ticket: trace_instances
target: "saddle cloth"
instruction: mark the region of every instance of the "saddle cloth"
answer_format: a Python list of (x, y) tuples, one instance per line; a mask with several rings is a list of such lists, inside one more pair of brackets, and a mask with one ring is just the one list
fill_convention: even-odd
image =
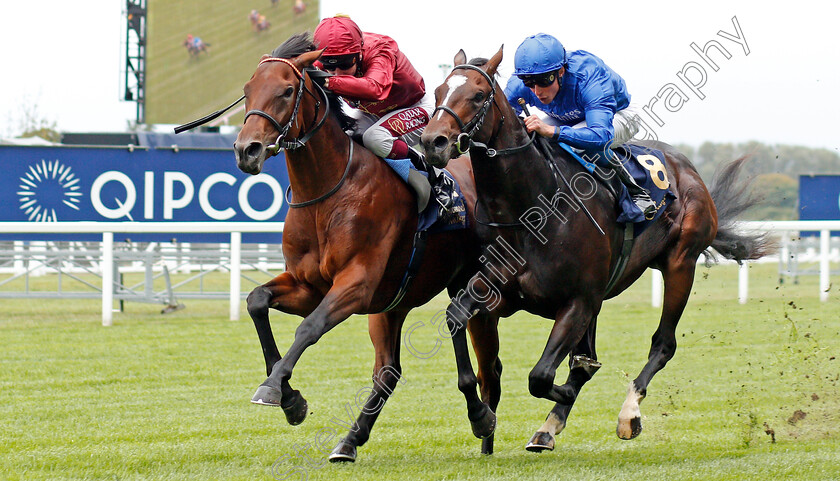
[(559, 144), (562, 148), (572, 155), (588, 172), (601, 181), (618, 189), (618, 200), (619, 214), (616, 221), (620, 223), (633, 223), (635, 237), (656, 221), (676, 197), (670, 189), (670, 182), (665, 169), (665, 160), (664, 155), (661, 151), (633, 144), (625, 144), (611, 149), (612, 153), (624, 166), (634, 179), (638, 185), (648, 190), (652, 199), (656, 204), (657, 211), (653, 219), (646, 220), (643, 214), (633, 201), (624, 185), (616, 179), (603, 152), (593, 153), (586, 153), (585, 158), (572, 148), (564, 144)]
[[(455, 185), (455, 191), (452, 196), (453, 205), (448, 214), (441, 218), (438, 211), (438, 205), (434, 200), (430, 201), (424, 210), (419, 214), (418, 225), (418, 231), (426, 231), (433, 233), (467, 228), (468, 224), (465, 201), (457, 181), (448, 171), (443, 170), (444, 175), (452, 179)], [(389, 159), (384, 160), (397, 174), (402, 180), (407, 182), (409, 171), (413, 170), (428, 178), (428, 174), (415, 168), (410, 159)]]

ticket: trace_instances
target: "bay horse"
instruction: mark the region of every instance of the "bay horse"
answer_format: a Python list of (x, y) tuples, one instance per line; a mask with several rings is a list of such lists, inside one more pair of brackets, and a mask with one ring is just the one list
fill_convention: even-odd
[[(640, 406), (652, 378), (673, 356), (676, 349), (675, 329), (689, 298), (698, 257), (711, 246), (723, 256), (740, 261), (761, 257), (773, 249), (766, 237), (738, 234), (733, 225), (734, 218), (757, 201), (745, 193), (746, 185), (738, 185), (737, 176), (744, 159), (733, 162), (717, 175), (710, 193), (689, 160), (669, 145), (654, 141), (641, 143), (664, 153), (665, 163), (659, 162), (657, 177), (668, 182), (676, 197), (657, 220), (637, 237), (622, 269), (617, 269), (624, 244), (624, 231), (616, 221), (618, 215), (615, 194), (599, 185), (568, 152), (557, 150), (559, 175), (573, 182), (560, 183), (534, 142), (511, 106), (496, 81), (496, 71), (502, 59), (502, 48), (490, 59), (477, 59), (468, 64), (463, 49), (456, 56), (453, 70), (435, 92), (437, 107), (421, 138), (428, 162), (441, 167), (468, 147), (478, 191), (476, 219), (484, 225), (477, 231), (487, 245), (485, 256), (497, 253), (495, 266), (487, 262), (473, 280), (482, 287), (477, 295), (451, 301), (446, 315), (453, 334), (463, 330), (464, 321), (476, 314), (506, 317), (521, 309), (555, 321), (546, 344), (527, 381), (531, 395), (555, 402), (547, 418), (525, 447), (533, 452), (554, 448), (555, 436), (562, 431), (580, 389), (599, 368), (595, 348), (596, 321), (603, 301), (618, 295), (639, 278), (648, 267), (661, 270), (665, 283), (664, 302), (658, 329), (653, 335), (647, 364), (630, 384), (618, 418), (617, 434), (620, 439), (634, 439), (641, 431)], [(481, 402), (475, 394), (476, 379), (470, 366), (464, 335), (454, 336), (460, 388), (472, 413)], [(555, 371), (568, 354), (570, 370), (564, 385), (554, 385)], [(593, 223), (581, 215), (582, 210), (591, 212)], [(534, 208), (544, 212), (539, 219), (533, 218)]]
[[(292, 197), (282, 239), (286, 271), (250, 292), (246, 304), (259, 336), (268, 376), (253, 395), (253, 403), (282, 407), (289, 423), (295, 426), (304, 420), (309, 409), (301, 393), (290, 386), (292, 371), (305, 349), (352, 314), (369, 314), (369, 334), (375, 349), (374, 387), (351, 430), (330, 454), (330, 461), (355, 461), (357, 450), (368, 438), (379, 412), (401, 378), (400, 347), (402, 325), (410, 309), (426, 303), (445, 288), (452, 294), (463, 288), (478, 267), (478, 240), (473, 231), (464, 229), (428, 234), (421, 265), (407, 285), (407, 271), (414, 249), (418, 224), (417, 203), (411, 191), (387, 164), (344, 133), (351, 120), (342, 111), (337, 97), (314, 83), (307, 70), (321, 55), (307, 34), (297, 34), (263, 57), (250, 80), (244, 86), (247, 116), (233, 147), (241, 171), (257, 175), (266, 161), (284, 147)], [(479, 316), (469, 330), (474, 331), (482, 398), (489, 405), (469, 414), (471, 418), (494, 419), (483, 410), (492, 411), (499, 401), (501, 365), (498, 361), (498, 344), (494, 342), (498, 319), (491, 316)], [(304, 317), (285, 356), (280, 355), (269, 323), (269, 308)], [(470, 212), (477, 197), (470, 165), (466, 159), (453, 161), (448, 169), (458, 181)], [(483, 442), (492, 445), (492, 436)]]

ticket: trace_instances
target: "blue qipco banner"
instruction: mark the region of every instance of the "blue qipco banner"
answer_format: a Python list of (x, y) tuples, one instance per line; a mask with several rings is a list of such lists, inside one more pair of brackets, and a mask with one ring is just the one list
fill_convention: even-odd
[[(283, 154), (267, 160), (262, 174), (251, 176), (237, 170), (233, 150), (142, 149), (83, 147), (13, 147), (1, 146), (0, 163), (3, 173), (0, 180), (0, 221), (52, 222), (57, 221), (84, 221), (115, 222), (120, 221), (185, 223), (219, 221), (246, 222), (283, 221), (288, 210), (283, 196), (288, 180)], [(124, 234), (126, 238), (137, 240), (175, 240), (190, 242), (228, 242), (227, 234), (141, 235)], [(0, 239), (24, 239), (99, 240), (96, 235), (4, 235), (0, 232)], [(281, 233), (243, 234), (243, 241), (272, 243), (281, 241)]]
[[(840, 220), (840, 175), (800, 175), (799, 180), (799, 220)], [(803, 233), (801, 235), (812, 235), (817, 233)], [(836, 231), (831, 235), (839, 235)]]

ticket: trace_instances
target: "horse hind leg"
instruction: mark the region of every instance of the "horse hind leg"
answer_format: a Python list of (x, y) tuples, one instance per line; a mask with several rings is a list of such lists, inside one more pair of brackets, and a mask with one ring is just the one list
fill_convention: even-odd
[[(488, 405), (491, 411), (495, 413), (499, 404), (501, 393), (500, 379), (502, 372), (502, 364), (498, 356), (499, 351), (498, 316), (480, 313), (471, 319), (468, 324), (468, 328), (477, 362), (477, 380), (480, 390), (481, 401)], [(494, 433), (482, 438), (481, 454), (493, 454), (494, 446)]]
[(368, 441), (372, 429), (382, 409), (399, 382), (403, 383), (400, 359), (400, 350), (401, 330), (408, 311), (392, 311), (387, 313), (369, 315), (369, 334), (375, 350), (375, 359), (373, 371), (373, 385), (356, 421), (351, 427), (347, 436), (340, 440), (329, 456), (329, 462), (355, 462), (357, 455), (357, 449)]
[(556, 436), (565, 428), (568, 416), (583, 385), (590, 380), (601, 366), (597, 359), (597, 355), (595, 351), (595, 339), (596, 319), (593, 319), (586, 333), (576, 348), (571, 353), (569, 362), (570, 370), (565, 384), (559, 387), (560, 390), (565, 391), (572, 401), (567, 403), (558, 402), (549, 413), (545, 422), (532, 437), (526, 446), (526, 450), (534, 452), (540, 452), (554, 449)]
[(647, 394), (647, 388), (652, 378), (674, 355), (677, 347), (676, 336), (676, 328), (688, 300), (693, 283), (697, 256), (682, 256), (683, 260), (677, 263), (669, 261), (662, 271), (665, 288), (663, 307), (659, 325), (652, 337), (648, 361), (638, 376), (628, 386), (627, 395), (620, 412), (616, 431), (619, 438), (627, 440), (635, 438), (642, 431), (640, 404)]

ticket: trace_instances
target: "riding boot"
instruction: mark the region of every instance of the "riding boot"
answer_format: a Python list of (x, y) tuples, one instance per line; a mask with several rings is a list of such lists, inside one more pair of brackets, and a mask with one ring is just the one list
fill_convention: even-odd
[(610, 162), (610, 165), (617, 174), (619, 179), (626, 187), (630, 196), (633, 201), (643, 214), (646, 220), (650, 220), (655, 217), (657, 210), (655, 202), (652, 199), (648, 190), (638, 185), (635, 180), (626, 169), (622, 163)]
[(441, 216), (452, 208), (454, 204), (453, 197), (455, 190), (455, 186), (453, 180), (446, 176), (441, 169), (438, 169), (426, 163), (424, 154), (409, 146), (408, 153), (408, 157), (416, 169), (427, 172), (430, 185), (432, 189), (432, 196), (439, 205), (439, 212)]

